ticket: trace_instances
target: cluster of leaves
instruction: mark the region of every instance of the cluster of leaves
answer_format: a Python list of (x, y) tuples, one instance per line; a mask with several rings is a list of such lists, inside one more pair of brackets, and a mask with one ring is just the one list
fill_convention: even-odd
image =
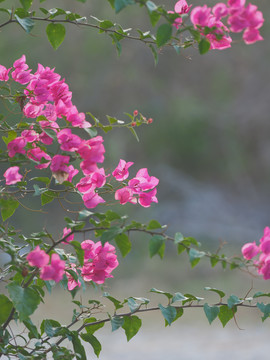
[[(168, 46), (174, 48), (177, 54), (183, 49), (197, 44), (200, 54), (206, 53), (210, 47), (210, 43), (201, 35), (199, 30), (194, 29), (194, 27), (186, 23), (186, 15), (183, 15), (183, 23), (180, 29), (176, 30), (173, 25), (175, 20), (180, 15), (173, 13), (169, 13), (165, 7), (156, 5), (153, 1), (148, 0), (108, 0), (112, 8), (118, 13), (127, 6), (137, 4), (146, 9), (152, 27), (156, 29), (154, 33), (150, 31), (143, 31), (140, 29), (133, 30), (132, 28), (125, 29), (119, 24), (113, 22), (107, 19), (100, 19), (92, 16), (89, 19), (83, 15), (59, 8), (46, 9), (45, 7), (39, 7), (37, 11), (32, 10), (33, 0), (20, 0), (21, 6), (15, 9), (0, 8), (0, 11), (7, 14), (8, 19), (0, 24), (0, 28), (10, 23), (18, 23), (28, 34), (32, 32), (37, 22), (47, 22), (46, 33), (49, 41), (55, 51), (65, 39), (66, 31), (65, 25), (72, 25), (88, 27), (99, 31), (99, 33), (107, 33), (111, 38), (113, 43), (116, 47), (118, 53), (120, 56), (122, 49), (121, 41), (125, 39), (130, 39), (142, 42), (149, 47), (153, 54), (156, 63), (158, 60), (158, 54), (161, 47)], [(186, 37), (182, 36), (185, 32), (189, 32)], [(87, 2), (82, 0), (76, 0), (82, 2)], [(45, 0), (39, 2), (45, 2)]]

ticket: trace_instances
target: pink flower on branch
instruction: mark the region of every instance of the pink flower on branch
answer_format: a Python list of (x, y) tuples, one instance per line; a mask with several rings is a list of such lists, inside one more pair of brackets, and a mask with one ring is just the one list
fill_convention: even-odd
[(133, 162), (127, 162), (124, 160), (120, 159), (119, 163), (115, 170), (112, 173), (116, 180), (121, 181), (122, 181), (128, 178), (129, 175), (128, 168), (134, 164)]
[(19, 168), (18, 166), (14, 166), (9, 168), (5, 171), (4, 176), (6, 179), (6, 185), (11, 185), (15, 184), (21, 180), (23, 176), (20, 174), (19, 173)]
[(42, 251), (38, 245), (34, 250), (29, 253), (26, 258), (30, 266), (35, 266), (39, 268), (42, 268), (48, 264), (50, 259), (49, 255), (43, 250)]
[(41, 268), (40, 277), (43, 280), (53, 280), (56, 282), (58, 282), (62, 280), (65, 270), (65, 261), (61, 260), (59, 256), (59, 255), (55, 253), (51, 255), (51, 261), (50, 265), (45, 265), (45, 266)]

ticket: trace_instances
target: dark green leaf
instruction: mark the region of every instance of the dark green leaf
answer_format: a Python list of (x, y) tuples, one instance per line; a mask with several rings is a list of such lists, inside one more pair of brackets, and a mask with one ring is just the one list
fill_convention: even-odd
[(124, 322), (122, 326), (122, 327), (125, 331), (126, 336), (128, 341), (133, 337), (136, 335), (140, 328), (142, 323), (141, 319), (134, 315), (132, 316), (124, 316)]
[(81, 243), (77, 241), (73, 240), (74, 241), (70, 241), (69, 244), (73, 246), (75, 250), (78, 260), (80, 265), (83, 266), (84, 262), (84, 251), (81, 247)]
[(218, 315), (220, 310), (219, 311), (219, 307), (215, 306), (209, 306), (206, 302), (204, 305), (204, 311), (207, 318), (209, 322), (210, 325), (214, 320), (215, 320)]
[(13, 306), (12, 302), (5, 296), (6, 295), (0, 294), (0, 324), (3, 324), (7, 319), (13, 307)]
[(161, 235), (155, 235), (150, 239), (149, 246), (149, 254), (151, 259), (154, 255), (158, 254), (160, 257), (162, 259), (164, 255), (165, 245), (165, 241), (163, 236)]
[(115, 237), (115, 241), (120, 251), (122, 256), (125, 257), (130, 251), (132, 246), (128, 236), (126, 234), (122, 233), (123, 234), (119, 234)]
[(80, 220), (84, 220), (88, 217), (94, 214), (92, 213), (94, 212), (89, 211), (85, 209), (85, 210), (80, 211), (79, 214), (78, 218), (79, 222)]
[(139, 138), (134, 128), (132, 127), (128, 127), (128, 128), (131, 132), (138, 142), (139, 142)]
[(76, 359), (79, 360), (87, 360), (86, 354), (83, 345), (82, 345), (77, 332), (75, 331), (73, 331), (72, 334), (72, 340), (74, 351), (76, 354)]
[(157, 47), (160, 47), (166, 44), (170, 39), (172, 35), (172, 26), (169, 24), (168, 23), (160, 25), (157, 31), (156, 38)]
[(29, 334), (30, 338), (38, 338), (36, 339), (40, 338), (40, 336), (36, 327), (32, 322), (31, 319), (26, 319), (28, 320), (23, 321), (24, 325), (27, 327), (30, 332)]
[(107, 242), (109, 242), (113, 240), (117, 235), (122, 233), (123, 231), (123, 229), (117, 226), (113, 226), (108, 230), (104, 231), (102, 235), (101, 236), (100, 240), (103, 245)]
[(58, 198), (58, 193), (54, 192), (50, 190), (47, 191), (41, 194), (41, 202), (42, 206), (53, 201), (57, 196)]
[(47, 186), (50, 182), (50, 179), (47, 177), (33, 177), (35, 178), (31, 178), (30, 181), (34, 181), (33, 180), (42, 182), (46, 184)]
[(232, 309), (228, 308), (228, 306), (226, 305), (222, 305), (220, 308), (220, 310), (218, 316), (224, 328), (228, 322), (229, 321), (234, 317), (234, 313), (236, 312), (236, 308)]
[(46, 30), (47, 36), (49, 41), (54, 49), (55, 50), (60, 46), (63, 41), (65, 37), (65, 27), (61, 24), (51, 23), (47, 26)]
[(128, 299), (128, 305), (130, 309), (131, 312), (135, 312), (136, 311), (140, 308), (140, 304), (139, 304), (134, 300), (135, 299), (131, 297), (129, 298)]
[(202, 38), (199, 43), (199, 53), (202, 55), (208, 52), (210, 48), (210, 43), (206, 38)]
[(173, 322), (176, 317), (177, 313), (176, 308), (171, 306), (164, 307), (160, 304), (158, 305), (165, 319), (168, 323), (170, 326), (172, 322)]
[(158, 54), (156, 48), (151, 44), (149, 44), (149, 47), (154, 57), (155, 66), (156, 65), (158, 64)]
[(11, 299), (17, 311), (18, 311), (20, 320), (23, 321), (27, 319), (36, 309), (38, 305), (40, 302), (40, 297), (36, 291), (29, 287), (27, 288), (23, 288), (15, 283), (10, 283), (7, 287)]
[(57, 321), (52, 319), (45, 319), (47, 320), (43, 320), (40, 327), (41, 333), (41, 335), (45, 332), (47, 336), (52, 337), (54, 337), (57, 332), (57, 330), (56, 329), (60, 328), (61, 328), (61, 324)]
[[(172, 322), (172, 323), (174, 322), (183, 315), (184, 311), (183, 308), (175, 308), (177, 313), (176, 316)], [(168, 326), (169, 324), (167, 320), (165, 318), (165, 326)]]
[(110, 294), (106, 292), (102, 295), (111, 301), (111, 303), (112, 301), (114, 305), (116, 310), (119, 309), (123, 307), (122, 303), (118, 300), (111, 296), (110, 295)]
[(214, 267), (219, 261), (219, 256), (217, 255), (212, 255), (210, 259), (211, 266)]
[(25, 17), (26, 18), (21, 18), (17, 15), (15, 14), (14, 16), (23, 29), (28, 33), (30, 33), (32, 29), (34, 26), (34, 22), (31, 18)]
[(253, 298), (264, 297), (270, 297), (270, 293), (256, 292), (253, 297)]
[(89, 333), (83, 333), (79, 335), (81, 336), (81, 338), (85, 341), (89, 343), (92, 347), (96, 356), (99, 357), (99, 355), (102, 349), (102, 347), (100, 343), (97, 338), (93, 335)]
[(158, 11), (151, 11), (151, 12), (149, 11), (150, 22), (151, 22), (152, 27), (155, 27), (159, 20), (161, 16)]

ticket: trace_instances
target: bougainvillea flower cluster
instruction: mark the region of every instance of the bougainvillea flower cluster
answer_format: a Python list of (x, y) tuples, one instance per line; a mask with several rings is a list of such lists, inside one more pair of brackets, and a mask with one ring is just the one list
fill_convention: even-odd
[(262, 275), (265, 280), (270, 279), (270, 228), (267, 226), (264, 230), (264, 234), (262, 238), (260, 239), (260, 243), (258, 246), (255, 241), (252, 243), (246, 243), (242, 248), (242, 253), (245, 259), (250, 260), (254, 258), (255, 256), (259, 255), (259, 260), (254, 260), (254, 264), (257, 268), (259, 274)]
[[(222, 50), (231, 47), (232, 38), (228, 33), (236, 33), (243, 32), (243, 39), (246, 44), (252, 44), (263, 39), (259, 30), (263, 26), (264, 20), (262, 12), (258, 11), (258, 7), (250, 3), (246, 6), (246, 0), (228, 0), (227, 3), (220, 2), (211, 8), (206, 5), (201, 6), (197, 6), (190, 12), (190, 19), (195, 29), (199, 29), (202, 35), (206, 37), (210, 43), (210, 48)], [(174, 11), (175, 12), (169, 11), (169, 13), (175, 13), (179, 15), (179, 18), (176, 18), (173, 25), (178, 29), (180, 28), (183, 22), (182, 15), (189, 13), (191, 6), (184, 0), (180, 0), (175, 4)], [(226, 24), (223, 22), (226, 17)]]
[[(0, 69), (0, 81), (15, 81), (23, 86), (23, 96), (17, 99), (21, 106), (22, 112), (25, 118), (30, 119), (29, 127), (8, 142), (7, 146), (8, 156), (12, 158), (19, 154), (23, 155), (34, 163), (35, 168), (40, 170), (49, 168), (57, 183), (61, 184), (65, 181), (73, 182), (73, 178), (80, 173), (84, 174), (75, 185), (82, 198), (84, 205), (88, 208), (94, 208), (105, 201), (99, 194), (99, 190), (104, 186), (109, 175), (105, 173), (104, 168), (97, 166), (104, 162), (105, 147), (103, 137), (99, 135), (86, 140), (73, 132), (77, 128), (88, 128), (92, 126), (85, 118), (85, 114), (78, 111), (76, 107), (72, 102), (72, 93), (63, 78), (52, 69), (39, 64), (36, 72), (32, 72), (26, 62), (25, 54), (23, 56), (14, 62), (12, 67), (8, 69), (1, 64)], [(136, 176), (137, 185), (131, 180), (128, 187), (123, 190), (117, 186), (115, 197), (122, 204), (128, 202), (141, 204), (147, 208), (153, 202), (157, 202), (155, 187), (158, 181), (146, 187), (139, 185), (147, 182), (148, 174), (141, 175), (147, 169), (141, 169)], [(128, 168), (134, 163), (121, 160), (111, 175), (119, 182), (127, 179), (129, 175)], [(6, 185), (14, 185), (24, 177), (19, 173), (20, 168), (16, 166), (8, 169), (5, 173)], [(45, 148), (56, 142), (61, 150), (55, 155)], [(130, 195), (126, 202), (121, 194), (128, 191)], [(73, 160), (80, 160), (76, 162), (77, 168), (70, 164)]]

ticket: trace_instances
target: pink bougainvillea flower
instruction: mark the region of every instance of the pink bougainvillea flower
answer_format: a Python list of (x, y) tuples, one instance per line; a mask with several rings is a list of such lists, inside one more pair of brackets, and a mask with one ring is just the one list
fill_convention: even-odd
[(80, 143), (81, 145), (82, 140), (80, 137), (72, 133), (71, 129), (63, 129), (58, 132), (57, 137), (58, 141), (61, 146), (59, 147), (64, 151), (68, 151), (73, 152), (77, 150), (78, 150)]
[(203, 5), (205, 6), (198, 6), (193, 9), (190, 16), (190, 19), (194, 26), (195, 27), (199, 26), (202, 27), (208, 26), (209, 21), (211, 14), (211, 8), (207, 7), (207, 5)]
[(0, 81), (5, 81), (5, 82), (9, 80), (9, 78), (8, 74), (11, 69), (12, 68), (7, 69), (5, 66), (1, 65), (0, 66)]
[(13, 157), (17, 154), (16, 153), (26, 154), (24, 153), (26, 152), (24, 148), (26, 146), (27, 142), (25, 138), (21, 137), (18, 137), (12, 140), (8, 143), (7, 148), (9, 151), (8, 153), (9, 157)]
[(260, 251), (259, 247), (257, 246), (255, 242), (251, 243), (247, 243), (243, 246), (241, 250), (244, 258), (248, 260), (249, 260), (256, 256)]
[(134, 196), (134, 191), (129, 187), (123, 187), (125, 188), (118, 189), (115, 193), (115, 199), (119, 201), (122, 206), (128, 202), (135, 204), (137, 203), (137, 199)]
[(193, 5), (188, 5), (186, 0), (179, 0), (175, 5), (174, 9), (175, 13), (181, 14), (185, 14), (189, 12), (189, 11), (192, 6)]
[(265, 39), (260, 35), (260, 34), (259, 30), (255, 28), (248, 28), (244, 31), (243, 35), (243, 39), (246, 44), (252, 44), (258, 41), (261, 41)]
[(153, 202), (158, 203), (157, 197), (155, 196), (157, 191), (156, 187), (155, 189), (152, 190), (148, 192), (144, 192), (140, 194), (139, 195), (139, 199), (138, 201), (141, 206), (146, 207), (150, 207), (151, 203)]
[(127, 162), (124, 160), (120, 159), (119, 163), (115, 170), (112, 173), (116, 180), (121, 181), (122, 181), (128, 178), (129, 175), (128, 168), (134, 164), (133, 162)]
[(72, 182), (73, 177), (77, 175), (79, 172), (79, 170), (74, 168), (73, 165), (69, 165), (68, 168), (68, 176), (67, 181)]
[[(74, 240), (74, 234), (73, 234), (69, 236), (62, 242), (66, 244), (69, 242)], [(64, 237), (70, 233), (71, 233), (72, 230), (69, 228), (65, 227), (63, 230), (63, 237)]]
[(81, 169), (84, 175), (89, 175), (96, 171), (98, 171), (98, 168), (96, 163), (90, 160), (85, 160), (80, 163), (80, 165)]
[(104, 168), (102, 168), (81, 179), (79, 183), (76, 186), (81, 193), (85, 193), (91, 191), (92, 191), (96, 188), (99, 188), (103, 186), (106, 182), (106, 178)]
[[(68, 290), (71, 291), (76, 287), (78, 286), (79, 287), (81, 286), (81, 282), (79, 280), (77, 281), (74, 279), (70, 273), (66, 271), (66, 275), (68, 280)], [(72, 270), (77, 273), (76, 269), (76, 265), (72, 263), (65, 269), (68, 270)]]
[(139, 170), (134, 178), (129, 181), (129, 186), (133, 188), (134, 191), (144, 191), (153, 189), (154, 187), (158, 185), (159, 181), (160, 180), (153, 176), (149, 176), (147, 168), (143, 168)]
[(60, 100), (62, 100), (64, 104), (68, 107), (72, 106), (71, 100), (72, 96), (72, 93), (69, 89), (68, 85), (66, 84), (64, 79), (63, 79), (52, 84), (50, 88), (51, 96), (52, 94), (52, 99), (55, 103), (56, 106)]
[(60, 171), (68, 173), (68, 166), (67, 166), (70, 160), (70, 158), (69, 156), (59, 155), (55, 155), (52, 159), (50, 168), (52, 172), (55, 172)]
[(48, 264), (50, 259), (49, 255), (43, 250), (42, 251), (38, 245), (34, 250), (29, 253), (26, 258), (30, 266), (35, 266), (39, 268), (42, 268)]
[[(39, 162), (41, 164), (35, 165), (35, 167), (38, 169), (42, 169), (46, 168), (50, 165), (51, 157), (45, 152), (38, 147), (28, 150), (27, 155), (28, 158), (34, 160), (35, 162)], [(43, 158), (44, 160), (42, 160)]]
[(82, 198), (84, 202), (84, 205), (88, 208), (95, 208), (98, 204), (103, 203), (106, 201), (96, 193), (95, 192), (90, 190), (84, 194)]
[(28, 103), (24, 106), (23, 111), (24, 115), (28, 118), (35, 118), (39, 116), (42, 113), (43, 105), (36, 105), (29, 103)]
[(22, 131), (21, 136), (28, 142), (26, 143), (31, 143), (39, 140), (39, 134), (37, 133), (33, 130), (26, 130)]
[(220, 20), (222, 17), (226, 17), (229, 13), (229, 10), (225, 3), (217, 3), (212, 9), (212, 11), (216, 19), (216, 20)]
[(51, 260), (50, 265), (45, 265), (45, 266), (41, 268), (40, 277), (43, 280), (53, 280), (56, 282), (58, 282), (62, 280), (65, 270), (65, 261), (61, 260), (59, 256), (59, 255), (55, 253), (51, 255)]
[(15, 184), (21, 180), (23, 176), (20, 174), (19, 173), (19, 168), (18, 166), (14, 166), (9, 168), (5, 171), (4, 176), (6, 179), (6, 185), (11, 185)]
[(78, 152), (83, 159), (94, 163), (101, 163), (104, 161), (104, 157), (105, 149), (103, 145), (103, 139), (101, 136), (97, 136), (89, 140), (82, 141), (79, 147)]

